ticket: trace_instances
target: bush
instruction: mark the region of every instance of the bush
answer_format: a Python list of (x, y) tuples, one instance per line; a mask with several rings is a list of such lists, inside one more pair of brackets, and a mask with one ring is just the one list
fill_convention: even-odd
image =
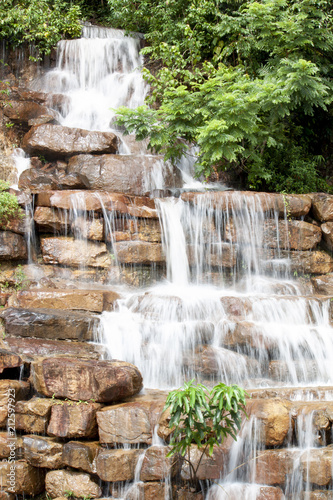
[(23, 212), (18, 203), (16, 196), (8, 192), (9, 187), (9, 183), (8, 183), (0, 179), (0, 215), (1, 227), (5, 226), (10, 220), (14, 218), (23, 216)]

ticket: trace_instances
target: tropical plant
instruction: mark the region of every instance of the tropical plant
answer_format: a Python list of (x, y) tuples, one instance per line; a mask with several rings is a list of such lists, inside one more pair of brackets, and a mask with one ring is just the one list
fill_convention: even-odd
[[(236, 441), (237, 433), (241, 426), (242, 413), (246, 414), (245, 410), (247, 393), (237, 385), (228, 386), (222, 383), (217, 384), (210, 392), (203, 384), (194, 385), (194, 378), (178, 389), (170, 392), (166, 400), (165, 409), (170, 408), (170, 419), (169, 426), (172, 430), (170, 442), (171, 448), (168, 457), (178, 453), (189, 463), (191, 480), (195, 482), (197, 472), (204, 454), (213, 455), (214, 445), (220, 445), (229, 434)], [(192, 464), (190, 450), (192, 444), (196, 444), (198, 449), (202, 450), (201, 458), (196, 465)]]
[(13, 194), (9, 193), (9, 183), (2, 180), (0, 180), (0, 223), (1, 227), (5, 227), (10, 219), (17, 217), (22, 217), (23, 213), (18, 203), (17, 197)]

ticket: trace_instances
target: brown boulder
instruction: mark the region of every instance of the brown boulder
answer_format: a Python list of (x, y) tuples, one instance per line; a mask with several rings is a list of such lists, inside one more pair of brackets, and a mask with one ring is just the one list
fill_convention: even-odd
[(323, 238), (327, 248), (331, 251), (333, 250), (333, 222), (327, 222), (323, 224), (322, 223), (321, 227)]
[(5, 324), (6, 335), (25, 337), (30, 337), (69, 340), (67, 339), (84, 340), (94, 340), (96, 331), (99, 324), (99, 320), (98, 316), (84, 312), (71, 311), (66, 313), (65, 311), (54, 309), (35, 309), (7, 308), (2, 314)]
[(63, 444), (59, 440), (49, 437), (30, 435), (23, 436), (24, 457), (29, 464), (35, 467), (41, 467), (51, 469), (57, 469), (63, 466), (62, 455)]
[[(226, 268), (232, 268), (236, 265), (237, 253), (237, 246), (226, 243), (219, 244), (215, 244), (211, 245), (210, 249), (210, 253), (206, 253), (204, 257), (204, 263), (208, 265), (213, 267)], [(197, 266), (196, 248), (193, 246), (188, 246), (188, 258), (190, 266)]]
[[(14, 440), (6, 429), (6, 431), (0, 431), (0, 459), (8, 458), (11, 454), (13, 458), (13, 453), (11, 453), (12, 449), (16, 450), (15, 451), (15, 460), (23, 458), (24, 452), (23, 447), (23, 443), (22, 438), (17, 436)], [(1, 500), (1, 496), (0, 499)]]
[(98, 402), (107, 403), (117, 401), (134, 395), (140, 391), (142, 387), (142, 377), (138, 369), (132, 364), (116, 360), (104, 361), (80, 360), (73, 358), (55, 358), (42, 358), (38, 361), (32, 363), (32, 378), (36, 391), (49, 397), (53, 396), (63, 398), (68, 398), (75, 401), (88, 401), (92, 399)]
[(89, 442), (75, 441), (71, 441), (64, 444), (63, 448), (62, 459), (65, 465), (73, 468), (82, 470), (86, 472), (96, 474), (96, 460), (97, 456), (102, 450), (98, 442)]
[(49, 190), (65, 189), (89, 189), (89, 182), (82, 174), (75, 174), (55, 173), (52, 171), (48, 172), (35, 168), (30, 168), (23, 171), (20, 176), (18, 184), (20, 189), (25, 190), (29, 190), (30, 192), (35, 194)]
[(299, 251), (301, 252), (292, 251), (288, 253), (284, 253), (282, 250), (281, 255), (282, 258), (286, 257), (286, 258), (290, 257), (291, 263), (291, 270), (294, 271), (306, 274), (324, 274), (329, 273), (333, 271), (333, 258), (327, 253), (323, 251)]
[(156, 170), (161, 170), (164, 180), (165, 188), (182, 187), (182, 179), (178, 169), (166, 164), (161, 156), (123, 155), (106, 155), (96, 156), (85, 154), (75, 156), (70, 159), (68, 167), (69, 172), (78, 172), (85, 175), (89, 180), (92, 189), (111, 191), (135, 195), (143, 195), (147, 192), (156, 187), (149, 181)]
[(5, 369), (12, 368), (17, 368), (23, 365), (23, 363), (22, 359), (18, 355), (13, 352), (8, 351), (4, 349), (0, 349), (0, 373), (2, 373)]
[(298, 449), (288, 448), (289, 449), (267, 450), (258, 452), (256, 460), (250, 462), (253, 477), (255, 477), (255, 482), (260, 484), (273, 485), (284, 485), (289, 475), (293, 472), (294, 468), (295, 460), (299, 459), (302, 452)]
[(75, 310), (81, 310), (101, 313), (104, 310), (111, 310), (115, 301), (120, 298), (119, 293), (109, 290), (105, 290), (73, 289), (75, 290), (67, 289), (63, 290), (59, 289), (38, 289), (34, 290), (22, 290), (17, 292), (16, 296), (12, 296), (8, 306), (30, 309), (34, 308), (41, 309), (49, 308), (52, 309)]
[(29, 397), (30, 387), (30, 383), (24, 381), (12, 380), (0, 379), (0, 427), (6, 427), (15, 428), (15, 417), (13, 412), (15, 403), (16, 402), (27, 399)]
[(102, 268), (109, 268), (111, 265), (111, 258), (106, 246), (104, 243), (79, 240), (69, 237), (43, 237), (41, 240), (41, 249), (44, 263), (49, 264), (53, 264), (66, 265), (76, 267), (84, 266)]
[(16, 413), (16, 429), (21, 430), (27, 433), (40, 434), (46, 434), (46, 432), (50, 416), (52, 406), (59, 402), (57, 399), (51, 399), (34, 397), (28, 401), (19, 401), (16, 405), (15, 409)]
[(56, 113), (50, 109), (35, 102), (23, 101), (8, 101), (8, 105), (4, 107), (4, 112), (5, 116), (14, 121), (23, 122), (27, 123), (31, 120), (45, 115), (49, 116), (48, 121), (52, 121), (56, 117)]
[(48, 207), (41, 207), (37, 206), (34, 213), (34, 221), (37, 226), (39, 231), (51, 232), (56, 231), (62, 232), (66, 232), (68, 228), (69, 222), (69, 215), (67, 211), (59, 210), (61, 209), (56, 210), (52, 208)]
[[(15, 462), (14, 470), (12, 469), (13, 465), (9, 462), (5, 461), (0, 463), (0, 479), (1, 489), (5, 491), (14, 493), (17, 495), (25, 495), (32, 496), (37, 495), (44, 490), (44, 471), (40, 469), (33, 467), (25, 461), (21, 460)], [(10, 472), (14, 472), (12, 476)]]
[(303, 477), (303, 481), (321, 486), (325, 486), (331, 483), (332, 479), (332, 458), (333, 444), (324, 448), (315, 449), (314, 447), (311, 451), (305, 451), (300, 458), (300, 464)]
[(104, 220), (98, 218), (88, 219), (83, 216), (75, 217), (75, 218), (71, 225), (71, 229), (76, 238), (86, 239), (94, 241), (100, 241), (104, 240)]
[(73, 128), (56, 125), (45, 124), (37, 127), (32, 127), (28, 133), (24, 136), (22, 145), (24, 150), (30, 155), (37, 155), (41, 154), (47, 157), (54, 157), (69, 156), (82, 153), (116, 153), (118, 146), (118, 139), (116, 135), (110, 132), (89, 131), (77, 128)]
[(256, 500), (285, 500), (286, 498), (281, 488), (277, 487), (258, 485), (256, 484), (233, 483), (227, 484), (213, 486), (209, 491), (209, 500), (220, 500), (221, 487), (225, 493), (227, 500), (234, 500), (247, 499), (252, 498)]
[(135, 468), (139, 457), (145, 451), (138, 449), (117, 449), (113, 450), (103, 450), (97, 455), (96, 466), (97, 475), (104, 481), (111, 482), (126, 481), (130, 481), (134, 479)]
[(26, 259), (28, 258), (26, 241), (21, 235), (8, 231), (0, 231), (0, 260), (11, 260)]
[(291, 403), (288, 401), (276, 399), (253, 399), (248, 401), (247, 400), (246, 410), (249, 416), (254, 416), (257, 420), (261, 430), (258, 437), (265, 446), (281, 446), (285, 441), (291, 425), (290, 417)]
[(320, 276), (312, 277), (311, 280), (312, 283), (316, 292), (323, 295), (333, 296), (333, 275), (322, 275), (324, 276)]
[(218, 332), (220, 333), (220, 343), (228, 349), (233, 349), (237, 351), (241, 349), (246, 352), (252, 349), (259, 350), (266, 350), (273, 351), (277, 346), (277, 342), (269, 338), (262, 333), (262, 328), (254, 323), (248, 321), (230, 322), (223, 320), (217, 325)]
[(125, 500), (135, 500), (139, 498), (143, 498), (145, 500), (150, 500), (165, 499), (167, 492), (167, 487), (165, 483), (159, 482), (149, 482), (145, 483), (137, 483), (132, 486), (126, 493)]
[(47, 473), (45, 479), (45, 485), (46, 493), (52, 498), (64, 497), (68, 492), (72, 492), (73, 496), (77, 498), (97, 498), (101, 496), (102, 492), (96, 481), (88, 474), (64, 470), (55, 470)]
[(97, 419), (99, 431), (100, 442), (104, 444), (118, 443), (123, 444), (127, 443), (131, 444), (144, 443), (151, 444), (153, 431), (155, 426), (158, 422), (164, 406), (166, 398), (166, 393), (162, 391), (146, 390), (145, 394), (137, 396), (128, 402), (106, 407), (97, 413)]
[(165, 256), (163, 252), (162, 245), (158, 243), (152, 243), (141, 241), (131, 241), (125, 242), (121, 241), (114, 244), (114, 248), (117, 260), (123, 264), (136, 264), (165, 263)]
[(0, 221), (0, 229), (4, 230), (5, 231), (10, 231), (17, 234), (24, 235), (30, 233), (32, 229), (31, 227), (32, 219), (30, 216), (22, 213), (21, 216), (7, 221), (3, 222)]
[(320, 222), (333, 221), (333, 196), (327, 194), (321, 193), (317, 193), (312, 196), (312, 211), (315, 219)]
[(145, 451), (140, 474), (140, 481), (162, 481), (169, 477), (174, 478), (180, 469), (181, 465), (181, 460), (178, 455), (174, 455), (168, 459), (167, 454), (171, 448), (167, 446), (151, 446)]
[(75, 438), (95, 438), (97, 434), (96, 412), (101, 409), (102, 405), (88, 401), (75, 403), (66, 401), (65, 403), (61, 401), (51, 407), (51, 415), (47, 431), (47, 435), (51, 436), (70, 439)]
[[(213, 480), (220, 479), (223, 473), (225, 458), (225, 454), (222, 448), (214, 445), (214, 450), (212, 456), (209, 456), (208, 452), (204, 453), (202, 448), (200, 451), (196, 445), (192, 445), (190, 449), (190, 459), (192, 464), (197, 471), (196, 475), (198, 480)], [(182, 479), (186, 481), (190, 479), (190, 468), (188, 462), (183, 462), (182, 466), (181, 475)]]
[(291, 364), (281, 360), (277, 360), (269, 362), (269, 377), (276, 381), (291, 382), (296, 382), (295, 377), (297, 378), (297, 381), (305, 381), (310, 382), (318, 377), (318, 363), (314, 360), (307, 360), (306, 363), (298, 361), (295, 361)]
[(246, 297), (223, 296), (220, 300), (222, 304), (224, 310), (227, 316), (244, 317), (250, 313), (252, 309), (252, 304), (250, 299)]

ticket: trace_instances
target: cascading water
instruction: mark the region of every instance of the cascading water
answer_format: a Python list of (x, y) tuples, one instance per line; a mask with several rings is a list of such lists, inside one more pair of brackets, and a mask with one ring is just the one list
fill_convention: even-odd
[[(330, 301), (311, 297), (307, 289), (296, 283), (290, 270), (290, 252), (293, 248), (289, 232), (287, 208), (282, 219), (278, 210), (268, 210), (262, 197), (228, 193), (221, 205), (213, 197), (202, 195), (195, 204), (172, 198), (156, 200), (167, 267), (167, 279), (153, 287), (135, 292), (122, 290), (123, 295), (114, 311), (102, 314), (102, 337), (111, 357), (134, 363), (142, 371), (145, 387), (167, 389), (179, 386), (186, 380), (193, 378), (210, 386), (216, 382), (235, 383), (251, 388), (282, 386), (326, 386), (333, 382), (333, 331), (330, 325), (329, 309)], [(83, 29), (83, 39), (60, 42), (56, 68), (34, 84), (36, 89), (63, 94), (62, 103), (58, 108), (60, 123), (66, 126), (105, 131), (113, 129), (114, 108), (123, 105), (134, 107), (143, 103), (147, 88), (140, 73), (139, 38), (125, 38), (121, 31), (90, 27)], [(254, 500), (261, 491), (249, 462), (263, 449), (258, 422), (253, 416), (244, 426), (241, 436), (232, 448), (223, 487), (215, 486), (208, 492), (207, 500), (244, 498)], [(310, 417), (298, 424), (297, 453), (293, 472), (285, 492), (298, 500), (304, 490), (304, 482), (299, 474), (299, 456), (316, 444), (310, 432), (312, 421)], [(69, 221), (75, 236), (84, 239), (79, 221), (88, 214), (79, 195), (73, 195)], [(125, 225), (116, 212), (103, 207), (105, 240), (114, 247), (119, 224)], [(190, 159), (182, 160), (187, 185), (202, 190), (202, 184), (190, 178)], [(147, 181), (147, 187), (163, 188), (163, 176), (158, 168)], [(138, 219), (129, 217), (127, 221), (137, 225)], [(240, 462), (247, 462), (246, 466), (236, 470)], [(95, 214), (90, 213), (87, 220), (94, 220)]]

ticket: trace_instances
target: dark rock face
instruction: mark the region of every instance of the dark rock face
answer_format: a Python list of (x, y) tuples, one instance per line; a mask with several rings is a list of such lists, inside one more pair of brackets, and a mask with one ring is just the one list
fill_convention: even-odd
[(12, 260), (27, 259), (27, 246), (25, 240), (21, 235), (7, 231), (0, 231), (0, 260)]
[(138, 369), (133, 365), (129, 363), (114, 360), (110, 361), (102, 361), (80, 360), (73, 358), (62, 358), (47, 358), (36, 361), (32, 365), (32, 376), (35, 389), (40, 393), (48, 397), (53, 396), (63, 398), (68, 398), (75, 401), (87, 401), (92, 400), (103, 403), (114, 402), (132, 396), (140, 391), (142, 387), (142, 377)]
[(8, 308), (3, 312), (2, 316), (5, 322), (5, 330), (7, 335), (26, 337), (35, 337), (45, 339), (60, 339), (93, 340), (95, 330), (98, 324), (98, 317), (88, 313), (74, 312), (75, 311), (66, 313), (60, 310), (44, 309), (32, 309)]
[(178, 187), (182, 187), (182, 181), (180, 173), (177, 168), (167, 167), (164, 163), (162, 157), (155, 156), (129, 155), (103, 155), (99, 156), (85, 155), (79, 155), (69, 159), (69, 172), (77, 172), (85, 175), (88, 179), (91, 185), (92, 189), (98, 189), (124, 193), (132, 195), (143, 195), (155, 187), (149, 180), (155, 169), (162, 169), (165, 184), (166, 188)]
[(118, 139), (116, 135), (110, 132), (98, 132), (72, 128), (55, 125), (46, 124), (35, 127), (32, 127), (30, 131), (24, 136), (23, 143), (23, 148), (31, 155), (37, 155), (41, 154), (48, 158), (57, 157), (64, 157), (84, 153), (116, 153), (118, 146)]

